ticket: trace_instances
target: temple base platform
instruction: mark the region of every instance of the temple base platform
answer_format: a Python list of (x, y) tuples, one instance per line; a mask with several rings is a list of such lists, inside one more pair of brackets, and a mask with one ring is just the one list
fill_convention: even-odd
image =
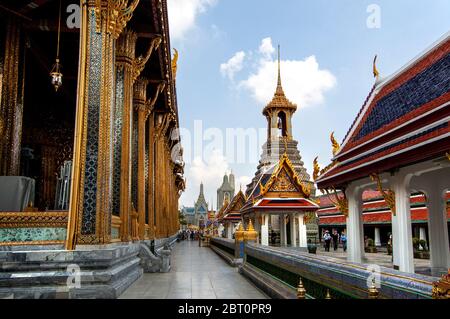
[(171, 248), (177, 238), (172, 237), (167, 239), (155, 240), (152, 245), (150, 241), (111, 244), (102, 246), (79, 246), (75, 251), (67, 251), (58, 246), (21, 246), (2, 247), (0, 254), (0, 299), (89, 299), (93, 298), (108, 299), (118, 298), (129, 286), (142, 276), (143, 272), (170, 272), (170, 262)]

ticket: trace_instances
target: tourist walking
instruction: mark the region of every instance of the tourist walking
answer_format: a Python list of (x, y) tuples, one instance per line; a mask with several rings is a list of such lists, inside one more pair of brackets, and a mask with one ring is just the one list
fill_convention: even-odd
[(326, 230), (324, 235), (323, 238), (325, 242), (325, 251), (330, 251), (330, 246), (332, 238), (330, 235), (328, 230)]
[(346, 232), (342, 232), (340, 237), (341, 239), (341, 240), (343, 247), (343, 251), (346, 252), (347, 246), (347, 237), (345, 233)]
[(337, 251), (338, 247), (339, 237), (339, 235), (337, 231), (338, 230), (334, 230), (332, 235), (331, 235), (333, 243), (333, 247), (334, 251)]

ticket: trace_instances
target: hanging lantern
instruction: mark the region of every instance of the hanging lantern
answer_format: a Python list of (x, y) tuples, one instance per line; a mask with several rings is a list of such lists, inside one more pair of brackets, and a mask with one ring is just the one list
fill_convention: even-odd
[(56, 93), (60, 87), (62, 86), (62, 81), (63, 75), (61, 72), (62, 67), (60, 63), (59, 57), (60, 41), (61, 11), (61, 0), (59, 2), (59, 11), (58, 26), (57, 45), (56, 56), (56, 60), (52, 67), (52, 68), (50, 72), (51, 80), (51, 84), (54, 86)]
[(52, 68), (51, 73), (50, 71), (51, 80), (51, 84), (54, 86), (56, 93), (61, 85), (62, 87), (62, 79), (63, 75), (61, 72), (61, 66), (59, 62), (59, 58), (56, 58), (56, 61)]

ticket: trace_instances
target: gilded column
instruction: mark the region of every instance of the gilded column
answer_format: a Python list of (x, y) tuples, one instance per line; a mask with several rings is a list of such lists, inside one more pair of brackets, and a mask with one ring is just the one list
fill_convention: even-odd
[(116, 99), (114, 123), (114, 163), (113, 186), (113, 214), (120, 215), (121, 221), (121, 237), (122, 241), (128, 241), (131, 239), (130, 235), (131, 223), (130, 219), (131, 209), (131, 200), (130, 196), (131, 190), (131, 147), (133, 104), (133, 62), (135, 58), (135, 52), (137, 37), (135, 33), (129, 30), (125, 30), (117, 40), (116, 51)]
[(145, 184), (145, 144), (146, 146), (145, 130), (147, 115), (148, 114), (146, 105), (147, 95), (147, 87), (148, 81), (143, 78), (139, 78), (134, 85), (134, 107), (138, 113), (137, 126), (137, 143), (138, 147), (137, 152), (137, 200), (138, 222), (139, 226), (138, 231), (140, 241), (145, 239), (145, 197), (146, 193)]
[(14, 16), (7, 19), (5, 40), (4, 47), (4, 56), (2, 76), (0, 106), (0, 175), (19, 175), (23, 110), (23, 61), (21, 58), (21, 25)]
[(133, 0), (129, 6), (129, 1), (95, 0), (81, 0), (80, 53), (78, 79), (76, 123), (75, 132), (73, 177), (72, 181), (66, 249), (74, 249), (79, 244), (102, 244), (110, 242), (111, 233), (112, 193), (113, 136), (114, 102), (115, 42), (131, 17), (139, 1)]

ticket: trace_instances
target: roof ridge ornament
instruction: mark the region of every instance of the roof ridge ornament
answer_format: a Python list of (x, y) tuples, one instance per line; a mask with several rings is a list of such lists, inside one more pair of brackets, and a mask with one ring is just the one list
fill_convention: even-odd
[(340, 149), (340, 145), (337, 141), (334, 136), (334, 132), (332, 132), (330, 136), (330, 138), (332, 145), (332, 150), (333, 156), (336, 156)]
[(379, 78), (380, 73), (379, 72), (376, 65), (377, 59), (377, 55), (375, 55), (373, 62), (373, 73), (374, 79), (375, 77), (377, 81)]

